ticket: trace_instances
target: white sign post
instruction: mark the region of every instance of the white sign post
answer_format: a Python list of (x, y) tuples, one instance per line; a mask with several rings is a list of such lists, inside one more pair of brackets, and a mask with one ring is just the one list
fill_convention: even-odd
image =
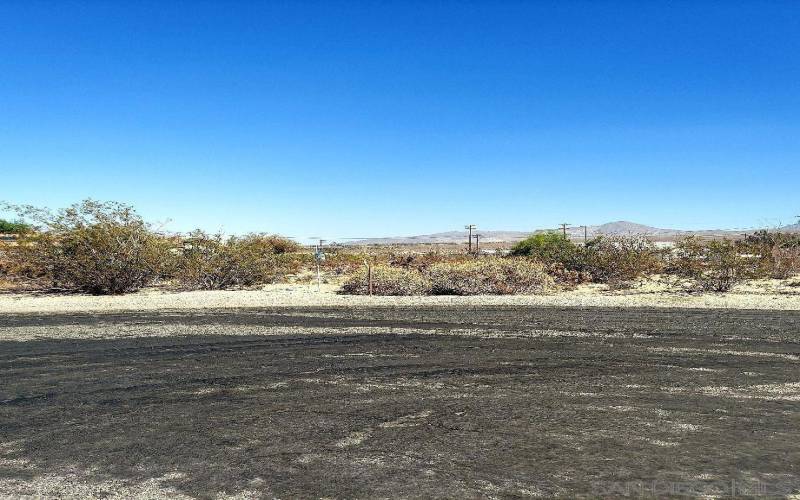
[(315, 256), (317, 275), (318, 292), (322, 291), (321, 290), (321, 273), (320, 268), (321, 262), (325, 261), (325, 255), (322, 249), (322, 247), (324, 240), (319, 240), (319, 244), (315, 246)]

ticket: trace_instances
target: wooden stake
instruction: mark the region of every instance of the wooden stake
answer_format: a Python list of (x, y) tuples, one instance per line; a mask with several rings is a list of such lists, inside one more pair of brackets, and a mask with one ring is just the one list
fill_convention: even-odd
[(365, 260), (364, 259), (364, 264), (365, 264), (367, 268), (368, 290), (369, 295), (372, 296), (373, 294), (373, 282), (372, 269), (370, 264)]

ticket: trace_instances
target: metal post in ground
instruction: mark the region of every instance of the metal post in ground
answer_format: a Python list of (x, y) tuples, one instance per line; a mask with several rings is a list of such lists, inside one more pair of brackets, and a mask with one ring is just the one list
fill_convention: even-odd
[(365, 258), (364, 263), (367, 268), (368, 293), (371, 297), (373, 294), (373, 281), (372, 270), (371, 266), (367, 261)]
[(321, 291), (321, 267), (320, 269), (321, 262), (326, 258), (322, 250), (324, 241), (326, 241), (320, 238), (318, 245), (315, 245), (315, 256), (317, 276), (318, 292)]

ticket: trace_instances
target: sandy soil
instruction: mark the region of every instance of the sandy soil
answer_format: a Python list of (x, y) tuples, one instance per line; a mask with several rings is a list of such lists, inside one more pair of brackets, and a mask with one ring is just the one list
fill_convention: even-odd
[(519, 305), (569, 307), (673, 307), (731, 309), (800, 310), (800, 287), (786, 281), (768, 280), (747, 283), (726, 294), (708, 293), (688, 293), (663, 280), (650, 280), (636, 285), (629, 289), (613, 291), (602, 285), (583, 285), (574, 290), (534, 296), (495, 296), (371, 297), (338, 295), (336, 284), (323, 284), (319, 291), (316, 285), (298, 284), (268, 285), (259, 290), (177, 292), (151, 289), (123, 296), (96, 296), (82, 295), (14, 293), (0, 294), (0, 313), (35, 313), (209, 309), (239, 308), (342, 306), (348, 307), (369, 306), (504, 305)]

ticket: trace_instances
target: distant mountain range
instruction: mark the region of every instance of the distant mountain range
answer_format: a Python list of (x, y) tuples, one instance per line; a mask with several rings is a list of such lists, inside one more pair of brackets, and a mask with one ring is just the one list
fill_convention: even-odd
[[(668, 229), (654, 227), (627, 221), (618, 221), (597, 225), (586, 226), (586, 235), (590, 238), (602, 235), (636, 235), (647, 236), (656, 241), (672, 239), (692, 235), (708, 237), (740, 236), (745, 231), (717, 230), (713, 229), (692, 231), (688, 230)], [(465, 242), (467, 235), (467, 231), (450, 231), (424, 235), (376, 238), (352, 241), (345, 244), (351, 245), (378, 244), (436, 244), (459, 243)], [(481, 236), (481, 241), (486, 243), (513, 242), (519, 241), (533, 234), (553, 230), (515, 231), (479, 230), (475, 232)], [(567, 229), (568, 236), (575, 239), (584, 238), (584, 226), (575, 226)], [(800, 223), (770, 230), (776, 230), (786, 232), (800, 232)]]

